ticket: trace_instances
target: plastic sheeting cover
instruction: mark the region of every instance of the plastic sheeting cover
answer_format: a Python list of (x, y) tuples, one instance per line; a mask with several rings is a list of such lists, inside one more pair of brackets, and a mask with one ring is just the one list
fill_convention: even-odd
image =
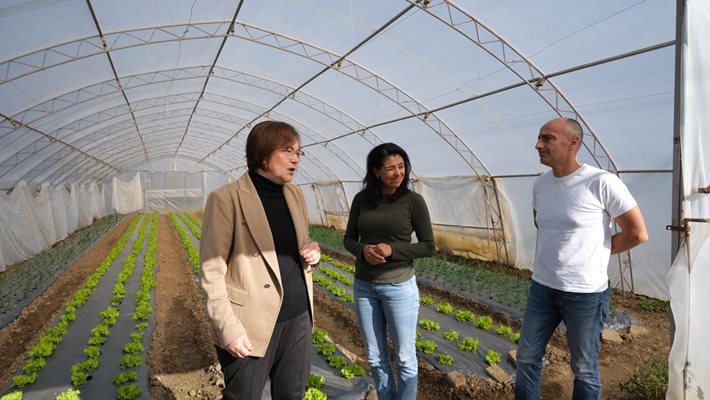
[(671, 294), (671, 305), (676, 329), (669, 358), (669, 377), (667, 399), (689, 399), (698, 400), (706, 398), (704, 394), (710, 394), (710, 354), (707, 350), (707, 333), (710, 329), (710, 321), (707, 317), (707, 305), (710, 300), (706, 286), (710, 279), (710, 227), (706, 222), (691, 225), (692, 233), (687, 242), (683, 243), (670, 272), (668, 277)]
[(697, 190), (710, 184), (710, 166), (707, 162), (709, 116), (707, 111), (710, 106), (710, 82), (706, 76), (710, 66), (710, 52), (706, 43), (710, 33), (710, 3), (706, 1), (690, 0), (685, 2), (685, 14), (683, 18), (681, 138), (683, 184), (683, 219), (692, 218), (703, 222), (689, 222), (690, 230), (680, 248), (668, 277), (668, 283), (671, 294), (671, 306), (675, 323), (675, 332), (669, 359), (669, 377), (667, 399), (689, 400), (704, 399), (710, 394), (710, 353), (706, 351), (708, 332), (710, 328), (710, 315), (706, 309), (710, 299), (707, 284), (710, 280), (710, 211), (710, 196)]
[[(10, 193), (0, 192), (0, 272), (4, 271), (6, 266), (32, 258), (79, 228), (92, 224), (94, 220), (114, 212), (114, 208), (108, 203), (112, 200), (106, 196), (106, 188), (95, 184), (83, 185), (72, 185), (69, 191), (62, 185), (54, 186), (42, 185), (39, 191), (20, 182)], [(123, 212), (128, 213), (139, 210), (128, 206), (132, 202), (121, 198), (122, 192), (116, 188), (112, 188), (117, 197), (116, 203), (123, 205)], [(135, 192), (129, 191), (126, 195), (131, 200), (137, 195), (141, 196), (140, 185), (134, 187)]]
[(115, 177), (113, 180), (113, 190), (112, 205), (116, 212), (125, 214), (137, 210), (143, 209), (144, 204), (143, 202), (141, 182), (139, 174), (137, 174), (128, 182), (122, 182)]

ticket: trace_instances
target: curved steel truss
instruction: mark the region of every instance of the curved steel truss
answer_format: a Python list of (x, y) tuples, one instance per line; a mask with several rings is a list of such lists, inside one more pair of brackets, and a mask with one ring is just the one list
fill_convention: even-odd
[[(343, 147), (341, 139), (356, 135), (372, 145), (383, 142), (375, 132), (376, 127), (403, 120), (399, 118), (369, 126), (334, 106), (304, 91), (306, 85), (328, 71), (337, 71), (396, 104), (438, 136), (462, 159), (483, 185), (486, 193), (489, 231), (493, 233), (500, 260), (508, 260), (505, 231), (496, 187), (489, 170), (470, 146), (436, 112), (449, 106), (432, 109), (391, 81), (349, 58), (351, 54), (386, 28), (412, 11), (423, 11), (460, 34), (485, 51), (513, 73), (559, 115), (578, 119), (584, 128), (586, 149), (599, 166), (617, 172), (616, 164), (587, 121), (547, 75), (494, 31), (453, 2), (409, 0), (409, 5), (347, 52), (338, 54), (307, 42), (260, 27), (236, 21), (239, 7), (232, 20), (179, 24), (103, 33), (94, 16), (98, 34), (29, 53), (0, 63), (0, 85), (16, 82), (41, 71), (90, 57), (107, 56), (115, 79), (91, 85), (43, 102), (10, 116), (0, 115), (0, 139), (17, 149), (14, 154), (0, 155), (0, 176), (21, 176), (31, 180), (56, 182), (105, 179), (142, 162), (163, 158), (180, 157), (207, 164), (235, 176), (244, 166), (242, 158), (243, 132), (263, 116), (274, 115), (293, 121), (310, 141), (303, 146), (329, 152), (358, 176), (365, 172)], [(235, 38), (284, 51), (319, 64), (324, 67), (297, 87), (220, 66), (219, 55), (226, 41)], [(162, 43), (213, 38), (222, 39), (222, 46), (211, 64), (121, 76), (116, 73), (110, 54), (126, 49)], [(270, 105), (254, 105), (238, 97), (230, 97), (208, 90), (211, 79), (220, 79), (261, 89), (275, 95), (276, 101)], [(277, 108), (286, 101), (293, 101), (335, 121), (344, 131), (328, 135)], [(131, 100), (129, 94), (132, 89), (191, 79), (203, 82), (201, 89)], [(316, 156), (308, 156), (303, 165), (303, 171), (313, 183), (316, 171), (335, 181), (339, 176)], [(100, 110), (75, 115), (60, 122), (52, 121), (53, 116), (72, 113), (72, 107), (99, 103), (98, 99), (107, 100)], [(234, 114), (211, 109), (210, 105), (233, 110)], [(473, 97), (455, 104), (477, 100)]]

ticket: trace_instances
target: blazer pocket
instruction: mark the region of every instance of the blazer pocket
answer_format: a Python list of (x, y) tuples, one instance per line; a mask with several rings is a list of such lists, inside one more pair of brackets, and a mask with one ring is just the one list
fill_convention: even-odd
[(231, 303), (232, 308), (235, 315), (239, 318), (242, 310), (246, 304), (248, 296), (248, 291), (242, 288), (234, 286), (227, 282), (226, 286), (228, 297)]

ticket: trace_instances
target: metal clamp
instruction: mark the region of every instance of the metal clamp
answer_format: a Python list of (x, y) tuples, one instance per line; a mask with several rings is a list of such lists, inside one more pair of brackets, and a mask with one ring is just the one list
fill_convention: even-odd
[(689, 223), (691, 222), (695, 222), (710, 223), (710, 219), (704, 218), (687, 218), (683, 219), (683, 225), (681, 226), (670, 225), (666, 225), (666, 230), (673, 231), (685, 232), (686, 233), (690, 232), (690, 228)]

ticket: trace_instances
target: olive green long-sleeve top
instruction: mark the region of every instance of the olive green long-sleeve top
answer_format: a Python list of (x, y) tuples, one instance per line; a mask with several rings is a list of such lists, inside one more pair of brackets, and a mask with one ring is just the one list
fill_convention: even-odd
[[(409, 280), (414, 274), (414, 259), (431, 256), (435, 250), (434, 237), (427, 206), (422, 196), (410, 190), (393, 202), (386, 198), (379, 200), (374, 210), (368, 205), (364, 193), (360, 192), (354, 197), (344, 238), (344, 247), (356, 257), (356, 267), (355, 278), (376, 283), (399, 283)], [(366, 245), (373, 245), (386, 242), (392, 249), (392, 254), (383, 265), (371, 265), (364, 260), (363, 251)], [(412, 232), (416, 233), (418, 243), (412, 243)]]

